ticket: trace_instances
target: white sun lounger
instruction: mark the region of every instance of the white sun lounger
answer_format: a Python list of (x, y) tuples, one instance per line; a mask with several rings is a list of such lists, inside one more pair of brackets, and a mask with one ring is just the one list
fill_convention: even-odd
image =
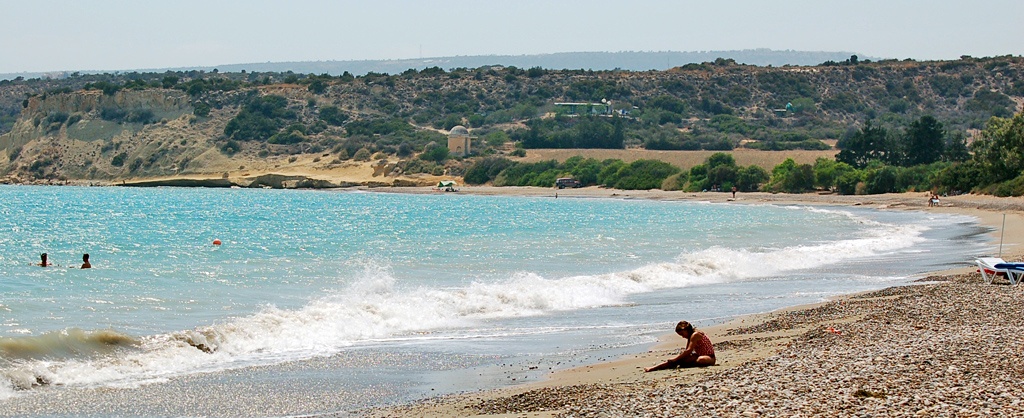
[(1024, 279), (1024, 263), (1008, 263), (1001, 258), (993, 257), (985, 257), (976, 259), (976, 263), (984, 281), (991, 284), (997, 275), (1005, 275), (1012, 285), (1016, 285)]

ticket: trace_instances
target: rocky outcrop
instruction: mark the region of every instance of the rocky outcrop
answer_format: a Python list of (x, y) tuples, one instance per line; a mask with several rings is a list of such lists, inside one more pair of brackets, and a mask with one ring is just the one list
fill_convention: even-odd
[(329, 180), (299, 175), (264, 174), (258, 176), (233, 179), (228, 177), (214, 178), (171, 178), (128, 181), (122, 181), (113, 185), (129, 187), (193, 187), (226, 188), (232, 187), (243, 188), (298, 189), (322, 189), (364, 187), (371, 188), (394, 187), (414, 187), (425, 186), (433, 184), (430, 179), (395, 179), (391, 182), (380, 181), (362, 182), (355, 182), (341, 181), (333, 182)]
[(148, 109), (158, 113), (176, 112), (180, 114), (191, 110), (188, 95), (180, 90), (151, 88), (144, 90), (122, 90), (110, 95), (106, 95), (97, 90), (83, 90), (71, 93), (64, 93), (30, 97), (22, 115), (26, 118), (32, 118), (38, 116), (45, 116), (52, 112), (75, 113), (89, 113), (108, 107), (123, 109)]

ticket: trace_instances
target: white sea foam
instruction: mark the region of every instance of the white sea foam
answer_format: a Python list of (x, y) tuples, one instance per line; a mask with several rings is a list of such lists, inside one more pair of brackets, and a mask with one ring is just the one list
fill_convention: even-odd
[(138, 346), (98, 358), (79, 358), (57, 361), (34, 359), (9, 363), (0, 373), (9, 384), (0, 384), (0, 397), (11, 396), (11, 388), (27, 389), (42, 382), (72, 386), (130, 386), (160, 381), (175, 376), (334, 354), (353, 345), (412, 338), (425, 332), (466, 329), (466, 333), (482, 333), (474, 327), (486, 320), (530, 316), (626, 303), (630, 295), (663, 289), (752, 280), (900, 250), (922, 240), (921, 233), (927, 227), (878, 225), (856, 238), (776, 249), (738, 249), (713, 247), (683, 254), (673, 262), (651, 264), (630, 271), (565, 277), (544, 277), (524, 270), (497, 282), (474, 282), (459, 288), (404, 287), (388, 267), (368, 261), (357, 266), (360, 271), (351, 285), (316, 299), (297, 309), (281, 309), (270, 305), (255, 314), (196, 329), (142, 338)]

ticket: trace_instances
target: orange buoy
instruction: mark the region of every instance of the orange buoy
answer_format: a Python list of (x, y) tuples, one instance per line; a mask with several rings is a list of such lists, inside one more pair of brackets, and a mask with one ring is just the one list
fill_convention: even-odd
[(221, 240), (217, 239), (214, 239), (212, 243), (214, 244), (212, 245), (216, 245), (218, 246), (222, 244)]

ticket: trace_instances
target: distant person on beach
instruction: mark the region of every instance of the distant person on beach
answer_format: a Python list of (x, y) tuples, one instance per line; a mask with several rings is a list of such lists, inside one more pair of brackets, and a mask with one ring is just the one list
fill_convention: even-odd
[(731, 190), (733, 200), (734, 198), (735, 200), (737, 189), (737, 187), (733, 186)]
[(687, 339), (687, 343), (685, 347), (679, 355), (660, 364), (649, 368), (644, 368), (645, 372), (661, 370), (680, 367), (704, 367), (716, 365), (716, 360), (713, 346), (710, 340), (703, 332), (695, 330), (693, 326), (686, 321), (680, 321), (676, 327), (675, 332), (682, 337)]
[(83, 264), (81, 265), (81, 269), (86, 269), (91, 268), (91, 264), (89, 260), (89, 256), (90, 257), (88, 253), (84, 253), (86, 254), (83, 254)]
[(48, 254), (46, 253), (42, 253), (40, 257), (41, 257), (41, 262), (36, 265), (43, 267), (51, 266), (52, 264), (48, 262)]

